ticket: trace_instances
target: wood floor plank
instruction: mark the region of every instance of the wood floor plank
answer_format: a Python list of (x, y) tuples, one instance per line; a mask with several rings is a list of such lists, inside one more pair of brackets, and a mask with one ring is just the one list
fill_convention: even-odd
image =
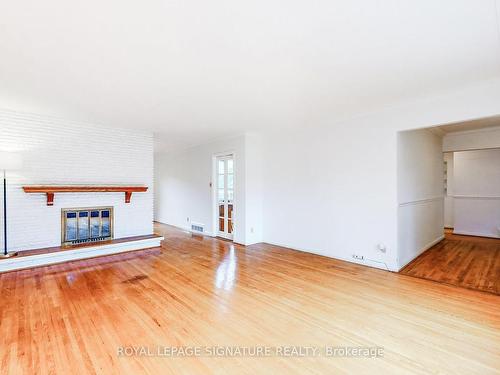
[(445, 232), (445, 239), (426, 251), (399, 272), (402, 274), (462, 287), (496, 294), (500, 296), (500, 239), (459, 235), (454, 234), (448, 228)]
[[(500, 364), (500, 296), (450, 286), (270, 245), (260, 244), (245, 247), (212, 238), (196, 236), (158, 223), (155, 230), (166, 237), (161, 248), (1, 274), (0, 325), (0, 374), (40, 373), (117, 374), (270, 373), (371, 374), (432, 373), (495, 374)], [(274, 357), (270, 358), (218, 357), (171, 358), (140, 356), (118, 357), (118, 347), (141, 345), (151, 348), (170, 346), (275, 346), (292, 345), (321, 347), (330, 346), (384, 347), (384, 357), (378, 358)]]

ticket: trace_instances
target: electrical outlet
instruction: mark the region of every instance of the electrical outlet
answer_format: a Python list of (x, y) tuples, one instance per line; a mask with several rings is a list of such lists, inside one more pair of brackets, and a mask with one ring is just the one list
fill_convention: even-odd
[(250, 229), (251, 234), (252, 233), (254, 233), (254, 229), (252, 226)]
[(385, 253), (386, 253), (387, 249), (385, 244), (381, 243), (380, 242), (377, 246), (377, 248), (380, 252)]
[(191, 221), (190, 220), (190, 219), (191, 218), (187, 217), (187, 222)]
[(362, 255), (354, 254), (351, 256), (355, 259), (359, 260), (363, 260), (364, 258), (364, 256)]

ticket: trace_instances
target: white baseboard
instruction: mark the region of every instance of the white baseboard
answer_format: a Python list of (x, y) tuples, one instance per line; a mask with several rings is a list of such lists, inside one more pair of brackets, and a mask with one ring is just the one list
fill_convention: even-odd
[(158, 223), (171, 226), (180, 230), (194, 234), (203, 236), (216, 237), (216, 234), (208, 231), (204, 232), (203, 233), (191, 230), (191, 227), (189, 226), (180, 226), (156, 220), (154, 221)]
[(148, 248), (159, 247), (164, 237), (154, 237), (150, 238), (109, 244), (91, 246), (57, 252), (50, 253), (16, 257), (0, 260), (0, 273), (10, 271), (35, 267), (65, 262), (121, 253)]
[(424, 252), (430, 248), (445, 239), (445, 235), (443, 234), (427, 244), (418, 251), (417, 254), (402, 264), (397, 267), (399, 267), (398, 272)]
[(358, 260), (353, 258), (349, 258), (329, 255), (319, 251), (303, 248), (291, 247), (290, 245), (274, 242), (264, 241), (261, 243), (269, 244), (275, 246), (283, 247), (289, 249), (302, 252), (318, 255), (338, 260), (362, 265), (380, 269), (387, 271), (397, 271), (389, 265), (384, 262), (378, 261), (373, 260), (365, 258), (364, 260)]
[(497, 238), (495, 239), (500, 238), (500, 236), (492, 234), (492, 233), (473, 232), (465, 231), (455, 230), (454, 229), (453, 234), (463, 235), (476, 236), (480, 237)]

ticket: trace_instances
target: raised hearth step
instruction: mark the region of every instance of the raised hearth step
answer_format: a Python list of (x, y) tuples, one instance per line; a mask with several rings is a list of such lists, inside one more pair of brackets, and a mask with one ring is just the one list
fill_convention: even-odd
[(165, 237), (154, 234), (152, 235), (138, 236), (93, 243), (89, 243), (67, 247), (56, 247), (23, 251), (19, 252), (19, 255), (13, 257), (0, 259), (0, 273), (5, 272), (42, 266), (47, 265), (97, 257), (139, 250), (161, 246), (161, 242)]

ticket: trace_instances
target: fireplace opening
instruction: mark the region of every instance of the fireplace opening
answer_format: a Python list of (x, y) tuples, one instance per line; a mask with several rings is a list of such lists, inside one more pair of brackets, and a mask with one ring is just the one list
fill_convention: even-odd
[(97, 207), (93, 208), (62, 209), (62, 230), (61, 235), (62, 241), (62, 245), (72, 245), (90, 242), (96, 242), (109, 240), (113, 238), (113, 207)]

